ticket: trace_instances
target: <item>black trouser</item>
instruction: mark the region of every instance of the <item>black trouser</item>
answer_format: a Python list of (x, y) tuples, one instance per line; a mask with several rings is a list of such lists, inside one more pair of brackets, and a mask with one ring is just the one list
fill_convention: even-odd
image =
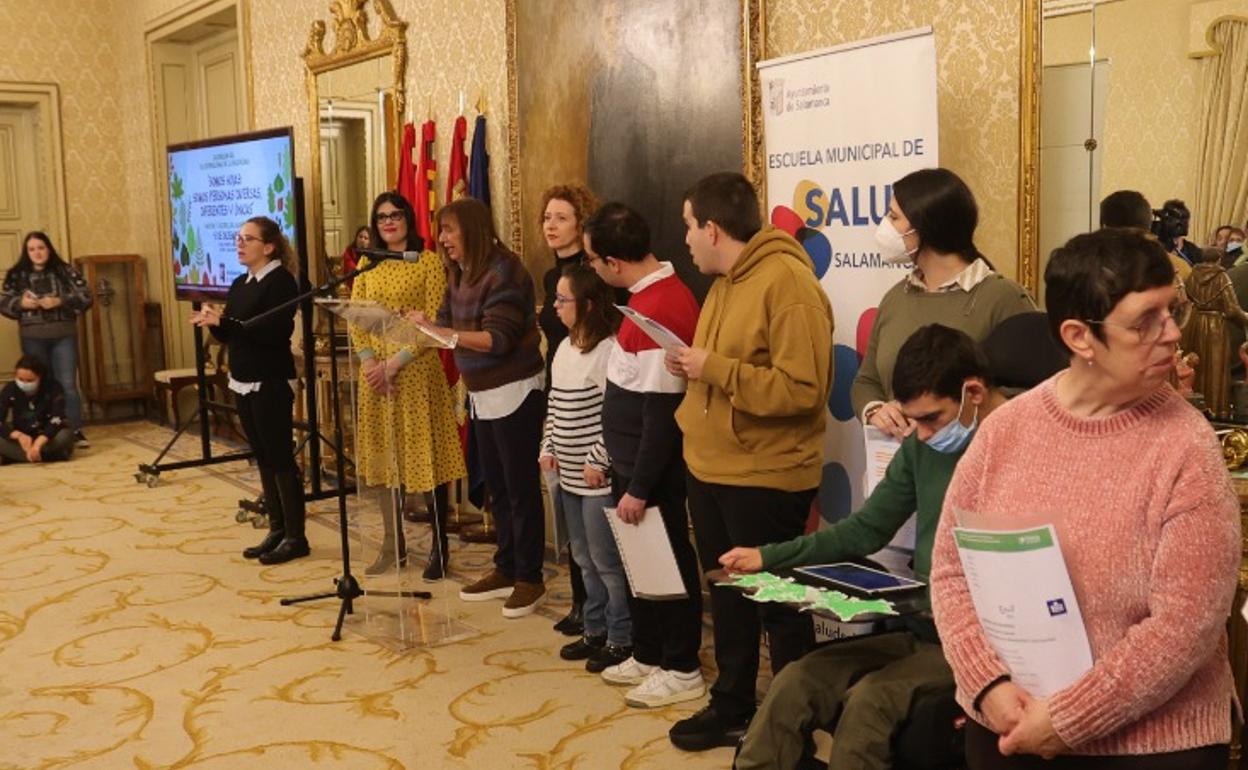
[[(657, 600), (639, 599), (630, 593), (629, 608), (633, 625), (633, 657), (640, 663), (659, 666), (668, 671), (693, 672), (700, 668), (698, 652), (701, 645), (702, 585), (696, 555), (688, 536), (688, 515), (685, 503), (685, 470), (683, 460), (673, 459), (646, 499), (646, 507), (658, 506), (688, 597), (683, 599)], [(617, 471), (613, 475), (613, 493), (617, 501), (627, 490), (631, 480)]]
[[(718, 677), (711, 689), (710, 703), (719, 714), (731, 718), (748, 718), (756, 708), (756, 684), (759, 662), (760, 621), (768, 633), (773, 674), (815, 647), (812, 618), (780, 604), (751, 602), (739, 590), (711, 585), (710, 594)], [(815, 490), (791, 492), (767, 488), (732, 486), (702, 482), (689, 473), (688, 500), (703, 570), (719, 569), (718, 557), (735, 546), (753, 547), (788, 540), (803, 534)]]
[[(62, 428), (40, 449), (40, 457), (43, 462), (48, 462), (68, 460), (72, 455), (75, 441), (72, 429), (68, 428)], [(9, 461), (17, 463), (23, 463), (28, 462), (26, 453), (18, 442), (7, 437), (0, 438), (0, 456)]]
[(1154, 754), (1103, 756), (1082, 756), (1064, 755), (1048, 760), (1035, 755), (1001, 755), (998, 749), (998, 735), (973, 720), (967, 719), (965, 731), (967, 768), (974, 770), (1226, 770), (1229, 755), (1228, 746), (1221, 744), (1180, 751)]
[(519, 582), (543, 583), (545, 511), (542, 502), (540, 472), (536, 457), (545, 418), (545, 398), (541, 390), (533, 390), (514, 412), (500, 419), (474, 419), (480, 459), (485, 478), (497, 535), (497, 547), (493, 562), (499, 572)]
[(287, 380), (276, 379), (263, 381), (260, 390), (245, 394), (234, 394), (241, 425), (250, 445), (258, 467), (278, 473), (293, 473), (298, 470), (294, 459), (293, 428), (293, 392)]

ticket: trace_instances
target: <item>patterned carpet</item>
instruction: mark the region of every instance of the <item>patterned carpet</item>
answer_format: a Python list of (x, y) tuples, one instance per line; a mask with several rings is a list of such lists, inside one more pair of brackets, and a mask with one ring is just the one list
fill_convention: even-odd
[[(155, 489), (134, 482), (136, 465), (152, 460), (171, 433), (143, 422), (92, 428), (93, 447), (66, 464), (0, 467), (0, 768), (28, 770), (61, 768), (242, 770), (304, 767), (356, 769), (477, 768), (728, 768), (730, 749), (689, 756), (671, 747), (665, 734), (674, 721), (696, 710), (703, 701), (655, 711), (630, 709), (622, 692), (556, 656), (563, 638), (549, 627), (567, 608), (567, 578), (551, 566), (552, 601), (540, 614), (509, 622), (501, 617), (499, 602), (467, 604), (456, 599), (459, 584), (487, 567), (491, 548), (453, 543), (453, 579), (436, 585), (430, 602), (362, 597), (340, 643), (329, 640), (338, 605), (333, 599), (282, 608), (279, 598), (330, 589), (340, 567), (334, 502), (317, 503), (309, 523), (312, 557), (269, 568), (244, 560), (238, 552), (258, 539), (257, 530), (234, 521), (238, 500), (257, 494), (255, 472), (243, 462), (165, 473)], [(459, 641), (406, 649), (393, 638), (400, 617), (410, 633), (453, 634)], [(428, 544), (427, 527), (408, 525), (413, 549), (423, 556)], [(169, 460), (193, 456), (198, 443), (184, 438)], [(388, 577), (419, 589), (419, 558), (406, 577)], [(377, 536), (360, 513), (364, 538)]]

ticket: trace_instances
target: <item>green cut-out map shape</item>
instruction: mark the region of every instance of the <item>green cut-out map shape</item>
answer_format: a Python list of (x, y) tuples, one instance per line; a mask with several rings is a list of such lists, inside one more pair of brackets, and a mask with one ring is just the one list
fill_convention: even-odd
[(728, 580), (718, 581), (718, 585), (747, 589), (757, 589), (752, 593), (746, 593), (747, 597), (755, 601), (770, 602), (804, 603), (803, 611), (818, 610), (830, 612), (843, 621), (848, 622), (861, 615), (868, 614), (897, 615), (897, 611), (891, 602), (881, 599), (868, 600), (851, 597), (842, 592), (798, 584), (790, 578), (783, 578), (767, 572), (733, 575)]

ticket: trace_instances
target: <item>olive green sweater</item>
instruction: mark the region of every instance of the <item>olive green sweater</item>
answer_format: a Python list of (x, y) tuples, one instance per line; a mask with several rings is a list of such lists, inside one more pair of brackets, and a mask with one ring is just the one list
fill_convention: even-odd
[(864, 409), (871, 401), (892, 401), (892, 377), (898, 351), (904, 342), (923, 325), (937, 323), (962, 331), (978, 343), (983, 341), (997, 324), (1011, 316), (1037, 309), (1025, 289), (1013, 281), (994, 273), (977, 284), (969, 292), (961, 289), (945, 292), (924, 292), (909, 286), (905, 278), (890, 289), (881, 300), (864, 359), (852, 386), (851, 399), (856, 415), (861, 416)]
[[(861, 509), (844, 519), (814, 533), (760, 548), (764, 569), (770, 570), (826, 563), (866, 557), (884, 548), (910, 516), (917, 513), (914, 572), (917, 579), (927, 582), (930, 574), (932, 547), (946, 491), (962, 452), (942, 453), (930, 448), (912, 435), (904, 440), (881, 481)], [(930, 628), (930, 621), (924, 620), (923, 625)]]

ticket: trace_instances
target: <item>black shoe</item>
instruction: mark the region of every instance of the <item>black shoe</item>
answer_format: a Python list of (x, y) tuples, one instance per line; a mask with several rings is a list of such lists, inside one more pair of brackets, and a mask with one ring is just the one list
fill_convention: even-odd
[(567, 636), (578, 636), (582, 635), (584, 631), (582, 611), (582, 607), (578, 604), (574, 604), (568, 614), (554, 625), (554, 629), (560, 633)]
[(606, 646), (606, 636), (591, 637), (587, 636), (561, 647), (559, 654), (563, 660), (574, 661), (588, 659)]
[(669, 737), (673, 745), (684, 751), (703, 751), (718, 747), (735, 747), (748, 728), (751, 716), (730, 718), (722, 716), (712, 706), (708, 705), (689, 717), (675, 723), (669, 731)]
[(632, 656), (632, 647), (616, 645), (608, 643), (592, 655), (586, 662), (586, 670), (591, 673), (600, 673), (607, 668), (621, 663)]
[(422, 574), (422, 580), (425, 582), (436, 582), (441, 581), (444, 577), (449, 565), (446, 556), (446, 545), (439, 548), (435, 540), (435, 544)]
[(284, 563), (310, 554), (310, 548), (306, 539), (295, 540), (291, 539), (283, 539), (275, 548), (259, 556), (260, 564), (271, 565)]
[(74, 431), (75, 447), (84, 449), (90, 447), (90, 443), (81, 429)]
[(245, 558), (250, 559), (256, 559), (276, 548), (282, 542), (284, 535), (283, 531), (278, 530), (276, 531), (270, 531), (260, 543), (254, 546), (246, 548), (242, 553)]

